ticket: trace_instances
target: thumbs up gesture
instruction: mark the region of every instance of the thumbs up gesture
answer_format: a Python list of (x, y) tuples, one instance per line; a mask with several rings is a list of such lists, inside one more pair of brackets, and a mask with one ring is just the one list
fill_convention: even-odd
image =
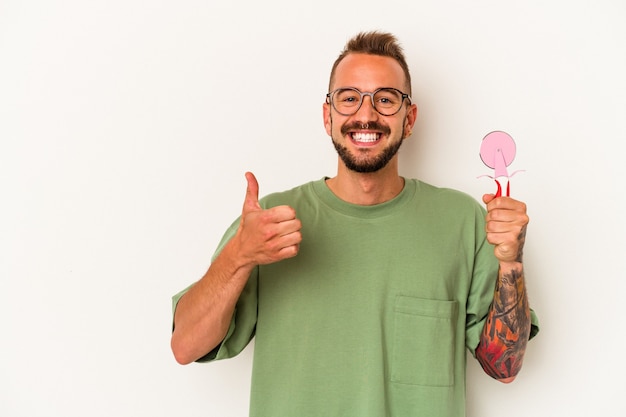
[(295, 210), (288, 206), (278, 206), (267, 209), (262, 209), (258, 201), (259, 187), (256, 177), (251, 172), (247, 172), (245, 176), (247, 181), (247, 188), (241, 216), (240, 224), (236, 235), (239, 245), (240, 255), (244, 257), (247, 262), (256, 265), (268, 264), (296, 256), (302, 239), (300, 231), (302, 223), (296, 217)]

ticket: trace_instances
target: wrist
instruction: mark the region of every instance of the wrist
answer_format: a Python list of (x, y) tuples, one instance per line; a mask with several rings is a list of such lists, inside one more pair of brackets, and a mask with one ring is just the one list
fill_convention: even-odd
[(505, 273), (513, 271), (522, 272), (523, 270), (523, 264), (522, 262), (512, 261), (500, 261), (499, 264), (501, 272)]
[(246, 255), (239, 237), (237, 234), (226, 244), (220, 254), (220, 258), (222, 258), (225, 264), (229, 265), (231, 269), (231, 273), (235, 274), (239, 271), (245, 270), (249, 273), (256, 265), (253, 258)]

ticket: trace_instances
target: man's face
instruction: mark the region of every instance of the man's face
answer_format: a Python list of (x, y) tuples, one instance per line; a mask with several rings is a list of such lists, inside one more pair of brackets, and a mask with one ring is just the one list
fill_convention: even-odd
[[(387, 166), (391, 160), (397, 163), (396, 154), (402, 143), (403, 139), (409, 135), (414, 124), (417, 113), (416, 106), (404, 101), (400, 110), (392, 116), (383, 116), (372, 107), (371, 96), (364, 96), (361, 106), (355, 114), (348, 116), (341, 115), (329, 104), (324, 104), (324, 120), (326, 131), (330, 135), (341, 160), (349, 170), (360, 172), (375, 172)], [(383, 87), (391, 87), (407, 93), (408, 91), (403, 70), (393, 58), (364, 54), (349, 54), (337, 66), (331, 91), (343, 87), (352, 87), (364, 92), (371, 92)]]

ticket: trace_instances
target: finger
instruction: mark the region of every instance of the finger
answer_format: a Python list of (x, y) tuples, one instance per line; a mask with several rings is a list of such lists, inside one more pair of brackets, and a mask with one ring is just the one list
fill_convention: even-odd
[(282, 236), (278, 239), (277, 246), (280, 248), (278, 252), (279, 256), (283, 259), (285, 258), (294, 256), (298, 253), (300, 244), (302, 241), (302, 236), (299, 230)]
[(242, 216), (250, 212), (255, 211), (262, 210), (258, 200), (259, 191), (259, 187), (258, 182), (254, 174), (250, 172), (246, 172), (245, 176), (247, 181), (247, 186), (245, 198), (242, 211)]
[(300, 220), (296, 219), (281, 221), (267, 221), (270, 219), (267, 217), (268, 211), (264, 211), (261, 215), (265, 218), (259, 223), (264, 225), (261, 229), (259, 229), (261, 238), (264, 242), (271, 243), (274, 250), (287, 246), (299, 243), (301, 239), (300, 231), (302, 226)]
[(291, 207), (286, 205), (276, 206), (263, 211), (262, 218), (265, 222), (278, 223), (296, 219), (296, 214), (295, 210)]
[[(502, 209), (506, 209), (526, 212), (526, 205), (524, 202), (508, 197), (501, 196), (503, 197), (492, 198), (488, 203), (488, 210), (498, 208)], [(483, 195), (483, 201), (488, 198), (489, 194)]]
[(493, 208), (488, 211), (486, 218), (486, 222), (489, 227), (488, 231), (496, 231), (495, 227), (505, 227), (515, 229), (523, 227), (529, 223), (529, 218), (523, 207), (518, 207), (516, 208), (507, 209), (499, 208)]
[[(300, 220), (296, 219), (291, 220), (279, 222), (276, 226), (276, 234), (281, 237), (290, 236), (289, 239), (297, 239), (299, 235), (301, 228), (301, 224)], [(298, 241), (293, 241), (289, 244), (299, 243), (299, 239)]]
[(522, 250), (520, 245), (503, 243), (495, 246), (494, 253), (497, 259), (503, 262), (521, 262), (522, 254)]
[(299, 248), (299, 244), (295, 244), (293, 245), (287, 246), (281, 249), (279, 253), (279, 255), (281, 259), (285, 259), (294, 257), (298, 254)]
[(482, 199), (485, 204), (489, 204), (495, 197), (495, 194), (484, 194), (482, 198)]

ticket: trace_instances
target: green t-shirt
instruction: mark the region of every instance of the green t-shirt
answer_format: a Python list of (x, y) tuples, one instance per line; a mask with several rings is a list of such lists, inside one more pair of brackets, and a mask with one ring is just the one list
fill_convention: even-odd
[[(323, 179), (260, 199), (263, 208), (281, 205), (292, 206), (302, 223), (302, 242), (297, 257), (255, 268), (239, 300), (229, 331), (223, 343), (200, 361), (218, 360), (235, 356), (255, 337), (250, 413), (254, 417), (375, 417), (388, 416), (465, 417), (465, 387), (466, 347), (474, 354), (493, 296), (498, 265), (484, 232), (485, 211), (474, 199), (458, 191), (433, 187), (417, 180), (406, 179), (403, 191), (392, 200), (375, 206), (360, 206), (347, 203), (334, 196)], [(216, 254), (236, 232), (238, 219), (225, 234)], [(174, 307), (184, 291), (174, 297)]]

